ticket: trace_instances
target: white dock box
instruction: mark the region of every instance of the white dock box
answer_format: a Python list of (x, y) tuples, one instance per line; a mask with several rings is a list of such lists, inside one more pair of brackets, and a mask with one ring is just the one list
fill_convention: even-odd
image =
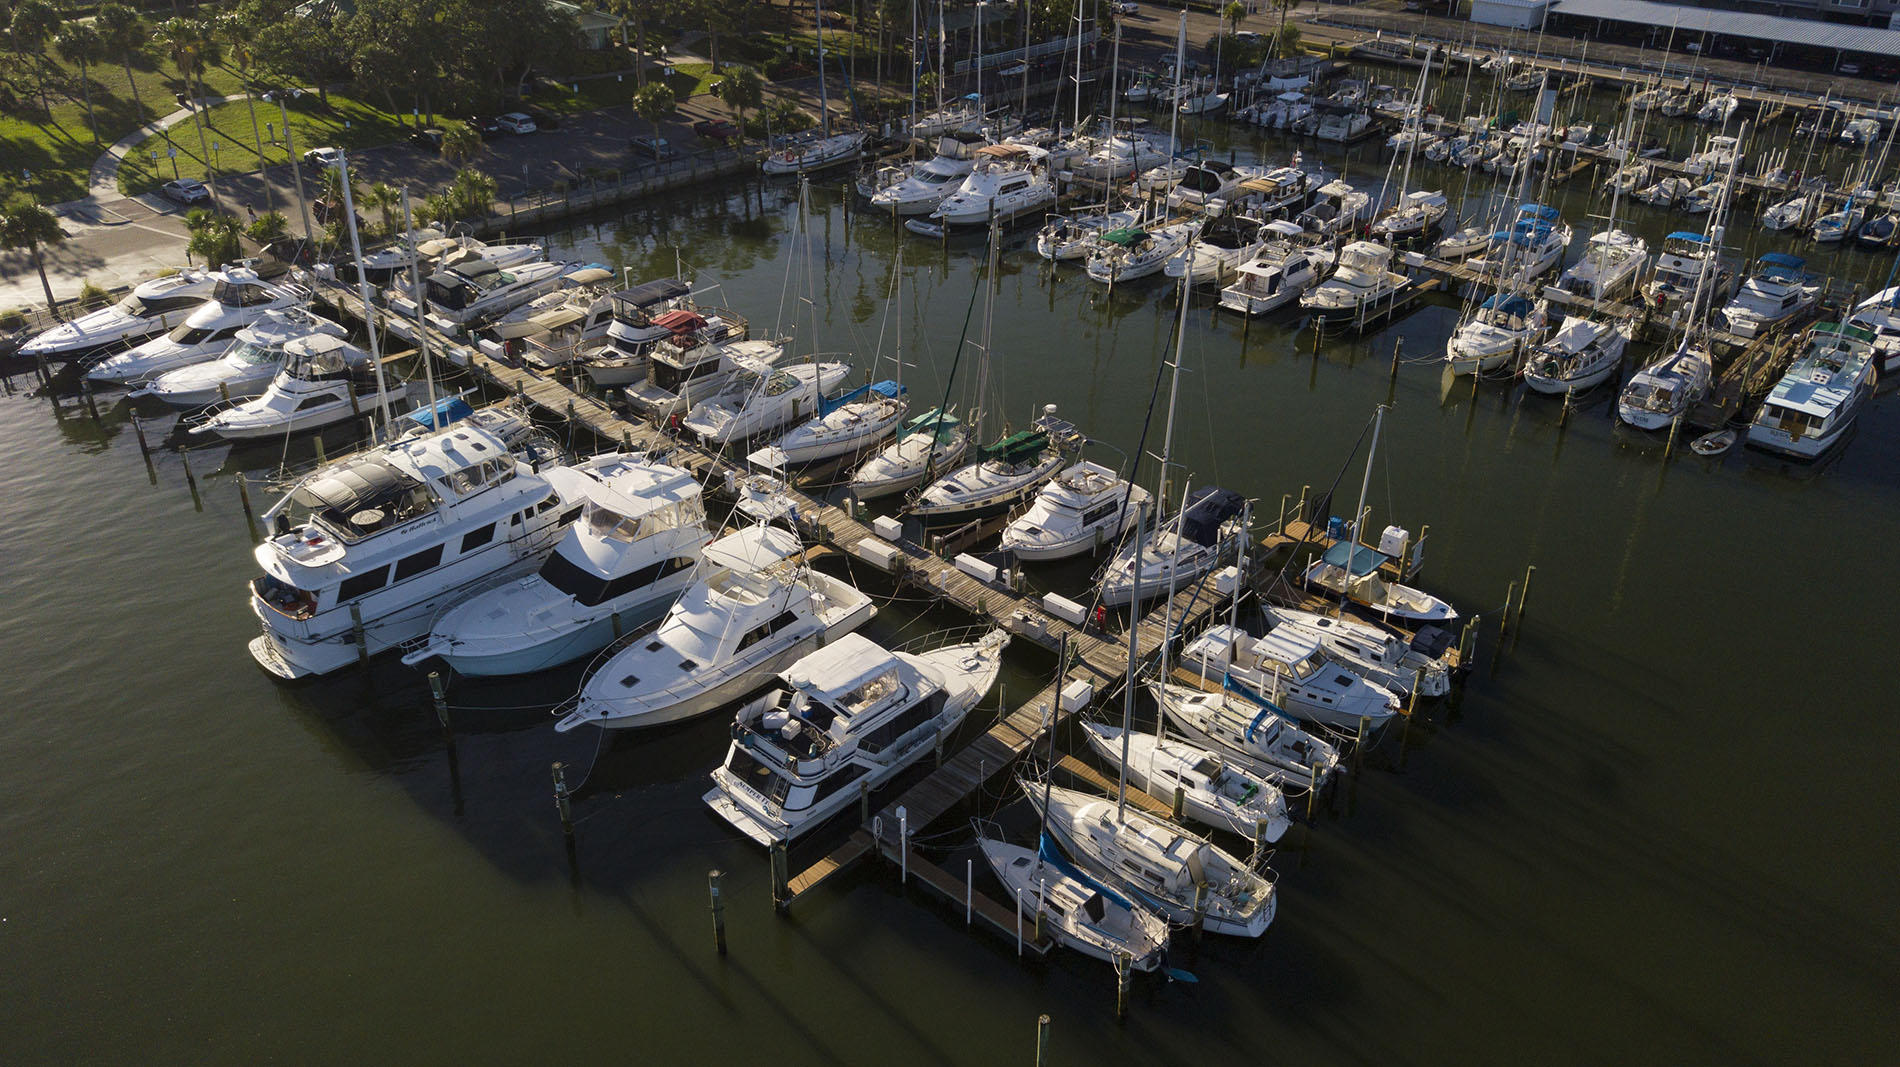
[(1014, 632), (1038, 641), (1046, 636), (1048, 620), (1044, 615), (1027, 610), (1020, 610), (1011, 616), (1010, 627)]
[(1000, 573), (996, 567), (964, 552), (955, 557), (953, 561), (957, 569), (981, 581), (993, 584), (998, 583)]
[(896, 542), (902, 540), (902, 524), (900, 520), (890, 516), (880, 516), (872, 520), (871, 527), (874, 533), (879, 537), (890, 542)]
[(1059, 703), (1062, 710), (1071, 713), (1079, 712), (1092, 702), (1094, 695), (1094, 686), (1087, 681), (1077, 680), (1069, 683), (1060, 690)]
[(1042, 599), (1042, 605), (1050, 614), (1076, 625), (1084, 625), (1087, 620), (1087, 609), (1080, 604), (1054, 593), (1048, 593)]
[(1240, 574), (1237, 566), (1230, 565), (1217, 571), (1214, 576), (1216, 590), (1221, 596), (1230, 597), (1234, 595), (1239, 581)]
[(1409, 531), (1394, 525), (1389, 525), (1382, 532), (1379, 548), (1383, 554), (1397, 558), (1404, 556), (1409, 538)]
[(857, 547), (866, 559), (887, 573), (895, 573), (904, 557), (904, 553), (897, 546), (875, 537), (861, 539)]

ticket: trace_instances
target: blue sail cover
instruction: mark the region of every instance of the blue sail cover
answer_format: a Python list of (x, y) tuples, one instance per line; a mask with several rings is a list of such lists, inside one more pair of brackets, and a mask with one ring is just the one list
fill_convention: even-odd
[(1522, 205), (1518, 213), (1520, 221), (1535, 219), (1553, 223), (1559, 221), (1561, 216), (1559, 210), (1550, 206), (1531, 203)]
[(408, 413), (403, 417), (419, 426), (433, 430), (449, 423), (458, 421), (472, 414), (472, 407), (460, 396), (445, 397), (432, 407), (424, 407)]
[(1283, 709), (1258, 694), (1250, 688), (1233, 680), (1230, 675), (1223, 674), (1223, 686), (1227, 691), (1236, 693), (1262, 709), (1250, 722), (1244, 733), (1246, 742), (1253, 743), (1256, 729), (1269, 715), (1289, 716)]
[(1516, 294), (1497, 293), (1486, 299), (1481, 306), (1481, 310), (1498, 310), (1510, 315), (1521, 317), (1528, 316), (1532, 309), (1532, 303), (1522, 295)]
[(1771, 252), (1762, 255), (1759, 261), (1764, 265), (1784, 267), (1798, 271), (1805, 268), (1805, 259), (1790, 254), (1777, 252)]
[(1041, 834), (1037, 853), (1041, 859), (1064, 875), (1099, 892), (1107, 899), (1130, 911), (1135, 910), (1136, 906), (1126, 898), (1086, 873), (1072, 863), (1063, 856), (1046, 829)]
[(1707, 240), (1704, 235), (1685, 231), (1678, 231), (1667, 234), (1666, 240), (1684, 240), (1700, 244), (1706, 244)]
[(1221, 524), (1241, 512), (1246, 500), (1235, 491), (1209, 486), (1195, 491), (1182, 515), (1180, 526), (1181, 536), (1204, 546), (1211, 546), (1218, 537)]
[(894, 381), (886, 380), (872, 384), (858, 387), (829, 400), (821, 399), (817, 411), (817, 416), (822, 417), (849, 403), (859, 400), (872, 393), (895, 399), (903, 393), (904, 389)]

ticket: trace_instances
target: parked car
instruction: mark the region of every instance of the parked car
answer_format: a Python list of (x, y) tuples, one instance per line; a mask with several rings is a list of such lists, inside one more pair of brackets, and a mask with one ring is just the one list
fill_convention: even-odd
[(432, 151), (440, 149), (444, 136), (444, 131), (438, 127), (428, 127), (411, 133), (408, 139), (414, 144), (423, 149)]
[(702, 139), (724, 142), (738, 135), (738, 127), (732, 122), (725, 119), (710, 118), (696, 121), (692, 127), (693, 132)]
[(491, 116), (474, 115), (466, 119), (467, 124), (478, 132), (483, 139), (492, 139), (500, 135), (502, 130), (496, 119)]
[(332, 147), (316, 147), (303, 153), (302, 158), (305, 164), (321, 167), (337, 167), (342, 159), (342, 150)]
[(524, 113), (514, 112), (501, 115), (495, 120), (500, 129), (509, 133), (517, 135), (531, 134), (537, 131), (537, 126), (533, 118)]
[(629, 136), (629, 146), (636, 155), (655, 160), (666, 160), (675, 158), (678, 153), (670, 144), (666, 138), (641, 135)]
[(164, 183), (161, 189), (163, 195), (176, 202), (188, 205), (211, 202), (212, 197), (209, 188), (201, 181), (193, 179), (180, 179)]
[(1139, 14), (1140, 10), (1139, 4), (1130, 0), (1121, 0), (1112, 4), (1112, 8), (1116, 13), (1124, 15), (1134, 15)]

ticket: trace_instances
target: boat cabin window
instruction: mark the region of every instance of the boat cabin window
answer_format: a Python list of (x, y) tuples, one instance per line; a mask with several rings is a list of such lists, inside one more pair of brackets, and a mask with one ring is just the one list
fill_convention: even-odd
[[(867, 733), (859, 742), (859, 747), (864, 751), (875, 754), (894, 744), (926, 724), (940, 712), (946, 700), (946, 693), (940, 689), (924, 700)], [(897, 685), (896, 680), (892, 675), (892, 682)]]
[(126, 315), (136, 317), (148, 317), (197, 307), (205, 302), (205, 298), (201, 295), (160, 295), (144, 298), (130, 294), (118, 303), (117, 310)]
[(540, 577), (561, 592), (570, 596), (583, 606), (594, 606), (646, 587), (668, 576), (693, 567), (696, 561), (686, 557), (670, 558), (617, 577), (604, 577), (576, 564), (557, 550), (546, 559), (539, 573)]
[(401, 559), (395, 566), (394, 581), (401, 581), (431, 569), (439, 564), (443, 553), (443, 545), (439, 544), (412, 554)]
[(347, 578), (339, 585), (337, 595), (339, 604), (354, 600), (384, 587), (388, 582), (389, 567), (385, 565), (373, 570)]
[(720, 370), (722, 361), (717, 358), (707, 358), (687, 367), (679, 367), (662, 360), (653, 360), (649, 374), (651, 383), (661, 389), (675, 393), (686, 382), (711, 375)]
[(213, 299), (228, 307), (249, 307), (271, 303), (275, 297), (268, 287), (255, 283), (235, 283), (228, 280), (221, 280), (214, 286)]
[(1082, 517), (1083, 524), (1092, 524), (1107, 519), (1116, 513), (1121, 507), (1121, 500), (1111, 500), (1095, 507), (1084, 513)]
[(267, 574), (258, 577), (251, 583), (254, 594), (280, 612), (294, 619), (308, 619), (316, 613), (317, 595), (313, 592), (299, 589)]
[(839, 770), (829, 775), (818, 783), (813, 799), (814, 803), (835, 794), (854, 783), (869, 771), (862, 764), (848, 764)]
[(184, 345), (195, 345), (211, 343), (234, 337), (241, 327), (236, 325), (219, 328), (195, 328), (186, 323), (181, 323), (168, 334), (168, 338), (173, 342)]
[(516, 475), (516, 465), (511, 456), (487, 460), (450, 473), (447, 480), (458, 495), (465, 497), (483, 488), (503, 483)]
[(840, 711), (848, 716), (855, 715), (879, 705), (903, 689), (903, 684), (898, 677), (897, 671), (894, 667), (863, 682), (838, 698), (836, 702)]
[(799, 617), (795, 612), (785, 611), (766, 623), (747, 632), (736, 647), (742, 650), (786, 628), (799, 622)]
[(462, 540), (460, 546), (459, 553), (464, 554), (490, 543), (494, 538), (498, 524), (492, 524), (466, 534)]
[(792, 783), (770, 767), (760, 762), (741, 746), (732, 746), (726, 769), (746, 785), (776, 804), (782, 804), (789, 792)]
[(1351, 675), (1343, 674), (1338, 674), (1333, 680), (1334, 684), (1342, 688), (1349, 688), (1354, 680)]

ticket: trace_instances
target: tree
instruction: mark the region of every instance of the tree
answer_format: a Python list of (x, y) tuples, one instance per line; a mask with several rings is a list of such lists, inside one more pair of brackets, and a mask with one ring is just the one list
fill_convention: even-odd
[(31, 55), (34, 61), (43, 110), (49, 123), (52, 119), (46, 83), (46, 66), (45, 55), (47, 42), (58, 30), (62, 21), (58, 12), (43, 0), (22, 0), (13, 9), (9, 30), (13, 49), (23, 56)]
[(62, 58), (79, 66), (88, 126), (95, 144), (99, 139), (90, 93), (89, 66), (103, 57), (104, 47), (100, 35), (91, 24), (74, 20), (62, 24), (54, 39), (54, 47)]
[(22, 191), (13, 193), (0, 206), (0, 248), (27, 251), (31, 256), (43, 286), (49, 310), (57, 319), (58, 309), (45, 269), (43, 251), (45, 247), (63, 244), (66, 237), (56, 217), (29, 194)]
[(459, 171), (447, 191), (447, 198), (454, 216), (487, 217), (498, 192), (498, 183), (494, 178), (481, 171), (471, 168), (464, 168)]
[(715, 92), (738, 116), (740, 128), (740, 139), (742, 143), (746, 111), (758, 109), (763, 104), (763, 84), (757, 72), (747, 67), (740, 67), (729, 72), (726, 77), (715, 85)]
[(267, 164), (255, 108), (255, 88), (252, 76), (256, 50), (255, 33), (251, 23), (234, 11), (216, 17), (215, 29), (230, 44), (232, 57), (236, 60), (244, 87), (248, 116), (252, 126), (254, 146), (257, 155), (259, 179), (267, 197), (267, 211), (274, 208), (274, 197), (266, 172)]
[(374, 209), (380, 212), (382, 221), (382, 232), (385, 237), (396, 233), (396, 214), (401, 202), (401, 191), (385, 182), (375, 182), (365, 192), (362, 199), (362, 204), (365, 209)]
[(192, 115), (200, 143), (201, 157), (206, 167), (206, 182), (215, 202), (217, 195), (212, 161), (196, 101), (204, 95), (202, 76), (209, 65), (219, 62), (222, 57), (219, 45), (212, 33), (210, 23), (200, 20), (177, 17), (158, 25), (154, 37), (166, 50), (174, 65), (186, 81), (185, 102)]
[(215, 268), (242, 258), (242, 245), (240, 241), (241, 226), (235, 216), (201, 208), (196, 208), (187, 213), (186, 224), (191, 235), (186, 248), (187, 254), (201, 257), (208, 267)]
[(1228, 26), (1228, 33), (1236, 33), (1247, 14), (1246, 5), (1239, 0), (1231, 0), (1222, 11), (1223, 20)]
[(1276, 43), (1276, 55), (1283, 57), (1290, 57), (1300, 54), (1302, 42), (1300, 30), (1296, 24), (1290, 24), (1283, 27), (1278, 35)]
[(484, 145), (480, 132), (466, 122), (452, 122), (444, 129), (440, 149), (442, 156), (459, 165), (465, 164), (481, 152)]
[(145, 110), (137, 81), (133, 76), (131, 62), (134, 56), (142, 53), (149, 42), (149, 33), (142, 17), (137, 11), (122, 4), (113, 3), (101, 7), (93, 23), (100, 36), (104, 52), (120, 60), (133, 93), (139, 121), (144, 122)]
[(288, 220), (282, 212), (272, 210), (257, 216), (245, 229), (245, 234), (261, 246), (267, 246), (286, 236), (288, 232)]
[(671, 88), (662, 82), (655, 82), (638, 89), (632, 97), (632, 108), (636, 115), (649, 121), (653, 126), (655, 137), (659, 136), (659, 123), (676, 110), (677, 97)]

